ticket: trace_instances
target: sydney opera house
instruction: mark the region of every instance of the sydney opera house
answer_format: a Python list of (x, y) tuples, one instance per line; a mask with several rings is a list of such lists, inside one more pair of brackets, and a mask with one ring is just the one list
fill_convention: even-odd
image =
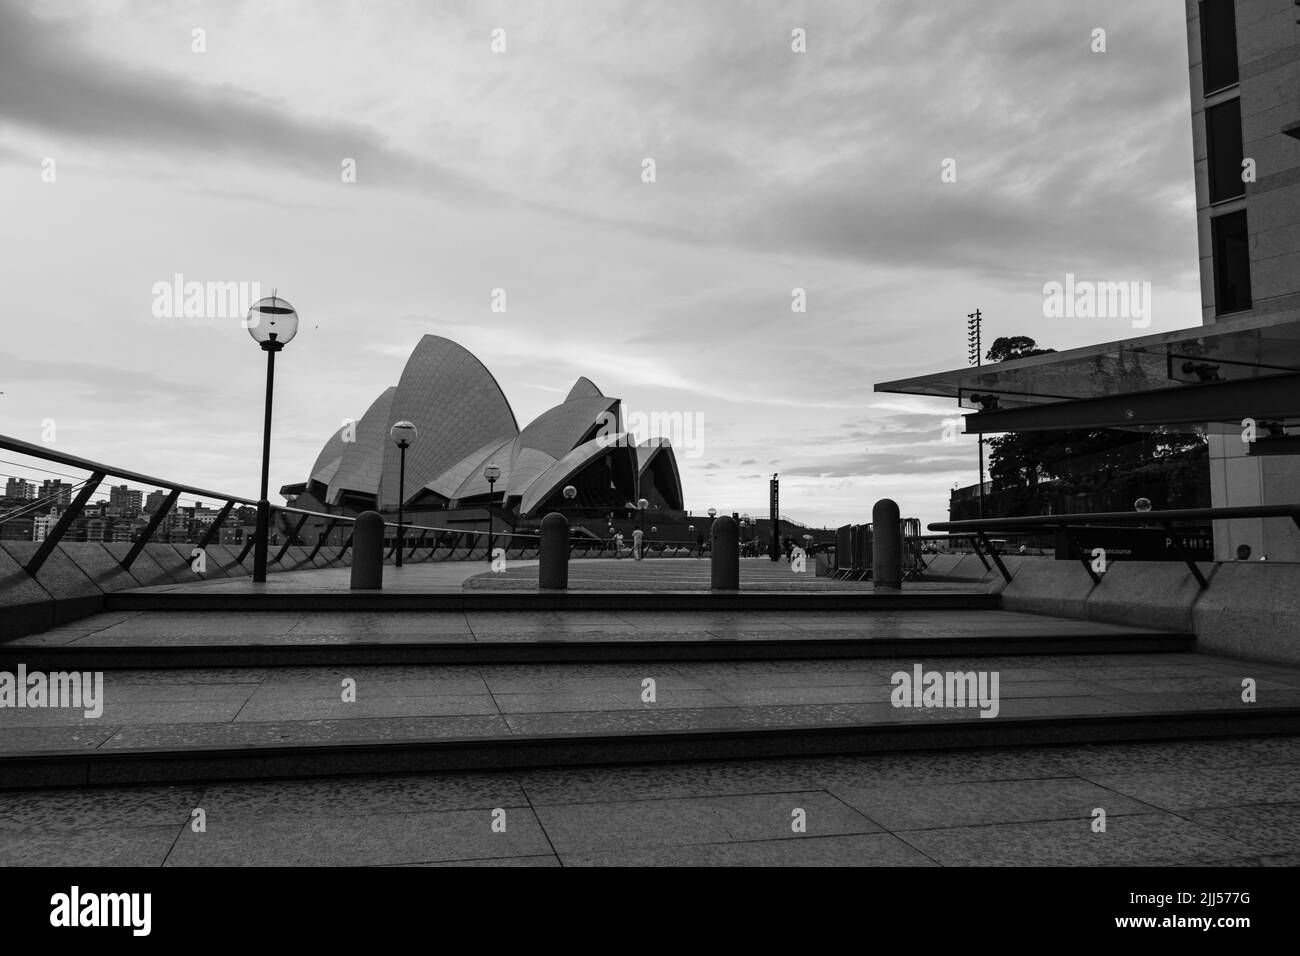
[[(411, 521), (428, 519), (440, 526), (475, 527), (489, 515), (516, 527), (533, 525), (552, 510), (593, 519), (587, 523), (597, 535), (604, 535), (606, 513), (626, 514), (641, 497), (649, 502), (649, 512), (669, 521), (683, 514), (682, 490), (674, 450), (665, 439), (652, 438), (640, 443), (623, 431), (621, 400), (606, 396), (588, 378), (579, 378), (562, 401), (522, 429), (494, 376), (472, 353), (449, 339), (425, 334), (411, 355), (397, 384), (383, 391), (354, 425), (342, 427), (324, 444), (305, 482), (280, 489), (300, 509), (352, 514), (368, 509), (393, 512), (398, 505), (400, 450), (389, 434), (392, 424), (407, 420), (418, 428), (418, 439), (406, 452), (403, 504)], [(483, 473), (490, 463), (501, 469), (493, 486)], [(562, 492), (571, 485), (578, 494), (568, 501)]]

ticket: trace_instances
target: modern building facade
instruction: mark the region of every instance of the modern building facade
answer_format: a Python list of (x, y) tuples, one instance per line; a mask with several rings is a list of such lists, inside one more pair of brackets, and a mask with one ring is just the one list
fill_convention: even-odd
[[(1202, 303), (1201, 326), (876, 385), (878, 391), (949, 397), (974, 411), (965, 417), (966, 434), (1098, 428), (1198, 430), (1207, 436), (1211, 504), (1217, 508), (1300, 503), (1300, 23), (1300, 9), (1293, 0), (1186, 0)], [(1230, 562), (1244, 544), (1252, 556), (1300, 562), (1300, 531), (1288, 517), (1214, 521), (1214, 558)]]
[[(496, 379), (474, 355), (450, 339), (425, 334), (410, 356), (397, 384), (382, 392), (359, 419), (345, 423), (324, 445), (304, 483), (286, 486), (280, 492), (306, 510), (352, 513), (367, 509), (395, 512), (402, 487), (402, 505), (411, 517), (437, 515), (434, 520), (476, 524), (491, 511), (508, 522), (529, 524), (551, 510), (599, 513), (625, 510), (644, 497), (652, 510), (667, 515), (683, 515), (682, 490), (673, 448), (665, 439), (651, 439), (640, 444), (623, 429), (621, 401), (603, 394), (588, 378), (579, 378), (562, 402), (521, 429)], [(401, 451), (389, 435), (392, 424), (409, 420), (418, 430), (418, 440), (406, 450), (404, 482), (400, 481)], [(499, 468), (499, 478), (490, 483), (484, 473), (489, 464)], [(562, 495), (568, 485), (577, 492), (571, 501)]]
[[(1300, 9), (1290, 0), (1186, 0), (1187, 11), (1203, 323), (1217, 327), (1259, 322), (1276, 325), (1300, 322), (1300, 23)], [(1300, 437), (1295, 421), (1267, 420), (1261, 441), (1243, 442), (1241, 421), (1210, 424), (1209, 447), (1213, 506), (1236, 506), (1300, 502)], [(1216, 553), (1226, 560), (1242, 543), (1273, 559), (1300, 560), (1300, 540), (1292, 523), (1286, 518), (1215, 523)]]

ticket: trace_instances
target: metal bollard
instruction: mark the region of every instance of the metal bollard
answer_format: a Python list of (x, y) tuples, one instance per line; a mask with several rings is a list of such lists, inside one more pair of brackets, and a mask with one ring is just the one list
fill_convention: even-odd
[(553, 512), (544, 517), (540, 525), (539, 580), (539, 589), (568, 589), (568, 566), (570, 554), (570, 536), (569, 523), (563, 514)]
[(385, 524), (381, 515), (374, 511), (366, 511), (359, 515), (354, 524), (352, 544), (353, 560), (351, 571), (351, 589), (382, 589)]
[(733, 517), (723, 515), (714, 520), (711, 530), (711, 588), (716, 589), (739, 589), (739, 526)]
[(902, 576), (902, 552), (900, 510), (896, 502), (890, 499), (882, 499), (874, 505), (872, 515), (872, 542), (873, 584), (876, 589), (897, 590), (901, 588)]

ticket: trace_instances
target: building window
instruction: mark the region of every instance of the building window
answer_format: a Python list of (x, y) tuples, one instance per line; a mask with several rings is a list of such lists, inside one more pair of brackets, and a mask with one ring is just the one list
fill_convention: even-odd
[(1234, 0), (1202, 0), (1199, 5), (1199, 21), (1201, 41), (1203, 85), (1205, 95), (1238, 83), (1238, 59), (1235, 26)]
[(1252, 306), (1247, 225), (1246, 211), (1241, 211), (1226, 215), (1215, 217), (1211, 220), (1216, 314), (1221, 315), (1248, 310)]
[(1235, 98), (1206, 109), (1205, 114), (1208, 154), (1209, 196), (1211, 204), (1245, 195), (1245, 184), (1242, 178), (1243, 147), (1240, 114), (1240, 100)]

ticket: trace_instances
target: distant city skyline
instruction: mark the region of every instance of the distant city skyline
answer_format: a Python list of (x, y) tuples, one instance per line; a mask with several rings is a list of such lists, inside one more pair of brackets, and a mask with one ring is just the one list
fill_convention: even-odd
[[(986, 348), (998, 335), (1026, 335), (1057, 349), (1196, 325), (1201, 321), (1185, 14), (1182, 4), (1136, 5), (1113, 0), (1049, 11), (1028, 0), (922, 9), (912, 4), (553, 4), (544, 11), (484, 3), (437, 11), (415, 2), (324, 9), (308, 3), (187, 8), (71, 3), (49, 10), (0, 7), (0, 108), (0, 240), (9, 310), (0, 349), (0, 432), (148, 474), (257, 498), (264, 359), (231, 308), (206, 294), (276, 289), (301, 312), (302, 328), (278, 359), (271, 488), (301, 480), (326, 438), (396, 379), (421, 334), (445, 335), (476, 354), (498, 377), (521, 422), (556, 404), (580, 374), (644, 415), (683, 413), (702, 424), (699, 456), (678, 455), (686, 507), (766, 515), (767, 477), (779, 471), (785, 514), (815, 527), (869, 520), (872, 502), (887, 495), (925, 522), (945, 519), (948, 490), (977, 481), (975, 440), (942, 441), (951, 403), (872, 393), (873, 383), (966, 363), (965, 315), (981, 308)], [(1047, 316), (1045, 285), (1079, 281), (1151, 283), (1148, 322)], [(179, 277), (204, 285), (204, 316), (185, 316), (184, 297), (159, 291)], [(0, 465), (36, 484), (49, 475)]]

